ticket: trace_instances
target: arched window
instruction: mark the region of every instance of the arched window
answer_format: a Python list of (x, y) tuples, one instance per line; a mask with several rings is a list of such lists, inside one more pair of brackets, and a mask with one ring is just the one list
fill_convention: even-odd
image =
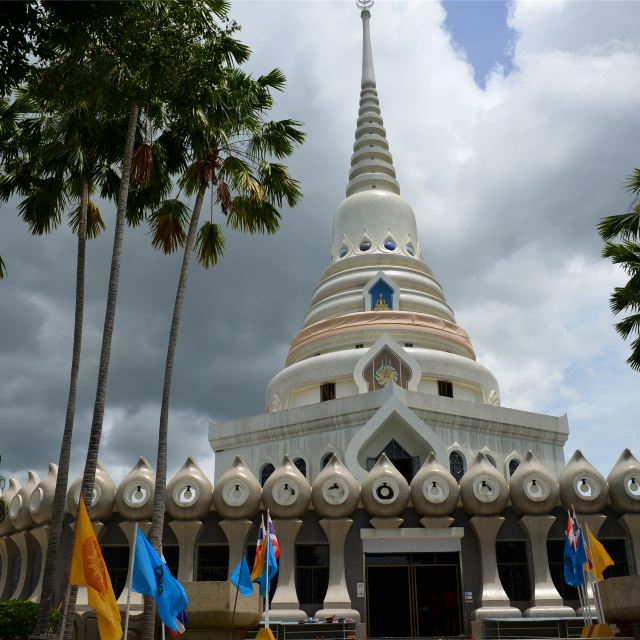
[(408, 364), (403, 360), (391, 349), (386, 345), (364, 366), (362, 375), (367, 382), (369, 391), (374, 391), (383, 388), (389, 384), (394, 383), (403, 388), (408, 389), (408, 384), (412, 377), (412, 371)]
[(262, 487), (275, 470), (274, 464), (268, 463), (262, 467), (260, 474), (260, 480)]
[(451, 475), (459, 482), (463, 476), (466, 470), (466, 464), (465, 459), (462, 453), (458, 451), (452, 451), (449, 456), (449, 460), (450, 470)]
[(321, 469), (325, 468), (329, 462), (333, 454), (333, 452), (328, 452), (322, 457), (321, 462)]
[(307, 475), (307, 468), (306, 461), (302, 458), (297, 458), (294, 460), (294, 464), (298, 470), (302, 473), (302, 475), (306, 477)]
[(513, 474), (519, 466), (520, 464), (520, 460), (516, 458), (513, 458), (509, 463), (508, 467), (509, 469), (509, 476), (512, 476)]

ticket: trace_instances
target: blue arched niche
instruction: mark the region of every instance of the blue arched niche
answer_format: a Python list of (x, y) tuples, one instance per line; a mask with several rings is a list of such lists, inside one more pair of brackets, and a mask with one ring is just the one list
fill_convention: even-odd
[(393, 309), (393, 299), (394, 289), (384, 280), (380, 277), (369, 290), (370, 298), (370, 311), (390, 310)]

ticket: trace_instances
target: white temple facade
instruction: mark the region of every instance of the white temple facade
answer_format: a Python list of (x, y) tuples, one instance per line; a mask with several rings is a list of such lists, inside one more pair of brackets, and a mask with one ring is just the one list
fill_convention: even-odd
[[(299, 333), (293, 337), (284, 366), (267, 385), (265, 414), (209, 425), (209, 443), (215, 455), (215, 478), (208, 478), (191, 457), (168, 483), (163, 551), (169, 566), (182, 582), (225, 581), (244, 553), (251, 565), (258, 524), (265, 509), (270, 510), (281, 546), (280, 567), (271, 592), (271, 621), (295, 623), (313, 617), (356, 621), (359, 638), (481, 637), (483, 624), (504, 619), (572, 621), (581, 610), (577, 592), (563, 583), (563, 554), (568, 507), (598, 536), (616, 562), (609, 575), (636, 575), (640, 566), (640, 463), (626, 448), (606, 479), (577, 450), (566, 464), (563, 449), (568, 436), (568, 419), (502, 407), (498, 380), (476, 358), (470, 337), (460, 325), (426, 262), (411, 206), (402, 196), (384, 126), (375, 81), (369, 26), (370, 12), (364, 8), (361, 94), (346, 195), (334, 214), (330, 261), (314, 291)], [(38, 600), (56, 472), (55, 464), (42, 481), (31, 471), (24, 487), (13, 478), (3, 496), (10, 516), (0, 523), (0, 597)], [(135, 521), (144, 529), (151, 520), (155, 472), (143, 458), (117, 486), (99, 465), (91, 512), (121, 609), (126, 603), (130, 545)], [(81, 479), (69, 487), (65, 536), (69, 543)], [(77, 639), (92, 640), (91, 632), (78, 632)], [(78, 601), (86, 608), (86, 593)]]

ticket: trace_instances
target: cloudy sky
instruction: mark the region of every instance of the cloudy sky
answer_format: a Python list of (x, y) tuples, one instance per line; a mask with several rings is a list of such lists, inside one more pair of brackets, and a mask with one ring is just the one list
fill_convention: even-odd
[[(409, 2), (376, 0), (372, 21), (374, 59), (383, 115), (403, 195), (414, 205), (425, 259), (444, 288), (459, 322), (471, 335), (478, 357), (499, 378), (504, 406), (557, 415), (568, 413), (571, 432), (565, 455), (578, 448), (606, 475), (625, 445), (640, 454), (636, 433), (639, 377), (625, 363), (628, 349), (613, 330), (607, 299), (612, 288), (625, 282), (623, 275), (601, 258), (595, 226), (601, 216), (626, 210), (631, 200), (623, 188), (625, 177), (640, 164), (640, 44), (637, 37), (639, 2)], [(303, 120), (308, 140), (290, 163), (306, 194), (302, 205), (285, 214), (282, 232), (271, 238), (230, 235), (224, 260), (214, 271), (193, 270), (186, 301), (174, 378), (170, 432), (170, 467), (174, 471), (191, 453), (210, 474), (214, 466), (207, 439), (208, 419), (221, 420), (261, 413), (267, 381), (282, 367), (290, 338), (299, 330), (312, 292), (329, 258), (331, 217), (344, 194), (356, 120), (360, 70), (361, 24), (353, 2), (236, 2), (232, 9), (254, 54), (250, 68), (258, 73), (279, 65), (288, 77), (288, 88), (278, 101), (276, 116)], [(10, 274), (0, 285), (0, 472), (24, 482), (26, 468), (44, 474), (48, 462), (57, 460), (67, 396), (74, 298), (75, 242), (67, 228), (47, 238), (30, 238), (11, 201), (0, 209), (0, 249)], [(180, 259), (153, 252), (145, 228), (126, 232), (101, 460), (117, 480), (143, 455), (154, 461), (165, 348)], [(109, 232), (89, 244), (86, 317), (72, 476), (81, 471), (91, 419), (112, 238), (113, 208), (103, 209)]]

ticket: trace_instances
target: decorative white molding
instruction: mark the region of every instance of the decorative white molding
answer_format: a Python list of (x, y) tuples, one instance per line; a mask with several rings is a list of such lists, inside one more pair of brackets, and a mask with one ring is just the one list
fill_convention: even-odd
[(345, 453), (345, 464), (357, 479), (361, 481), (365, 478), (368, 472), (359, 462), (362, 450), (372, 441), (377, 434), (384, 430), (390, 419), (394, 418), (402, 423), (405, 428), (422, 446), (422, 451), (415, 451), (415, 446), (407, 448), (403, 442), (402, 430), (395, 424), (393, 431), (389, 430), (389, 439), (394, 438), (414, 455), (420, 455), (423, 461), (432, 449), (440, 460), (446, 459), (446, 450), (443, 442), (436, 432), (419, 419), (411, 410), (396, 397), (392, 395), (358, 432), (350, 442)]

